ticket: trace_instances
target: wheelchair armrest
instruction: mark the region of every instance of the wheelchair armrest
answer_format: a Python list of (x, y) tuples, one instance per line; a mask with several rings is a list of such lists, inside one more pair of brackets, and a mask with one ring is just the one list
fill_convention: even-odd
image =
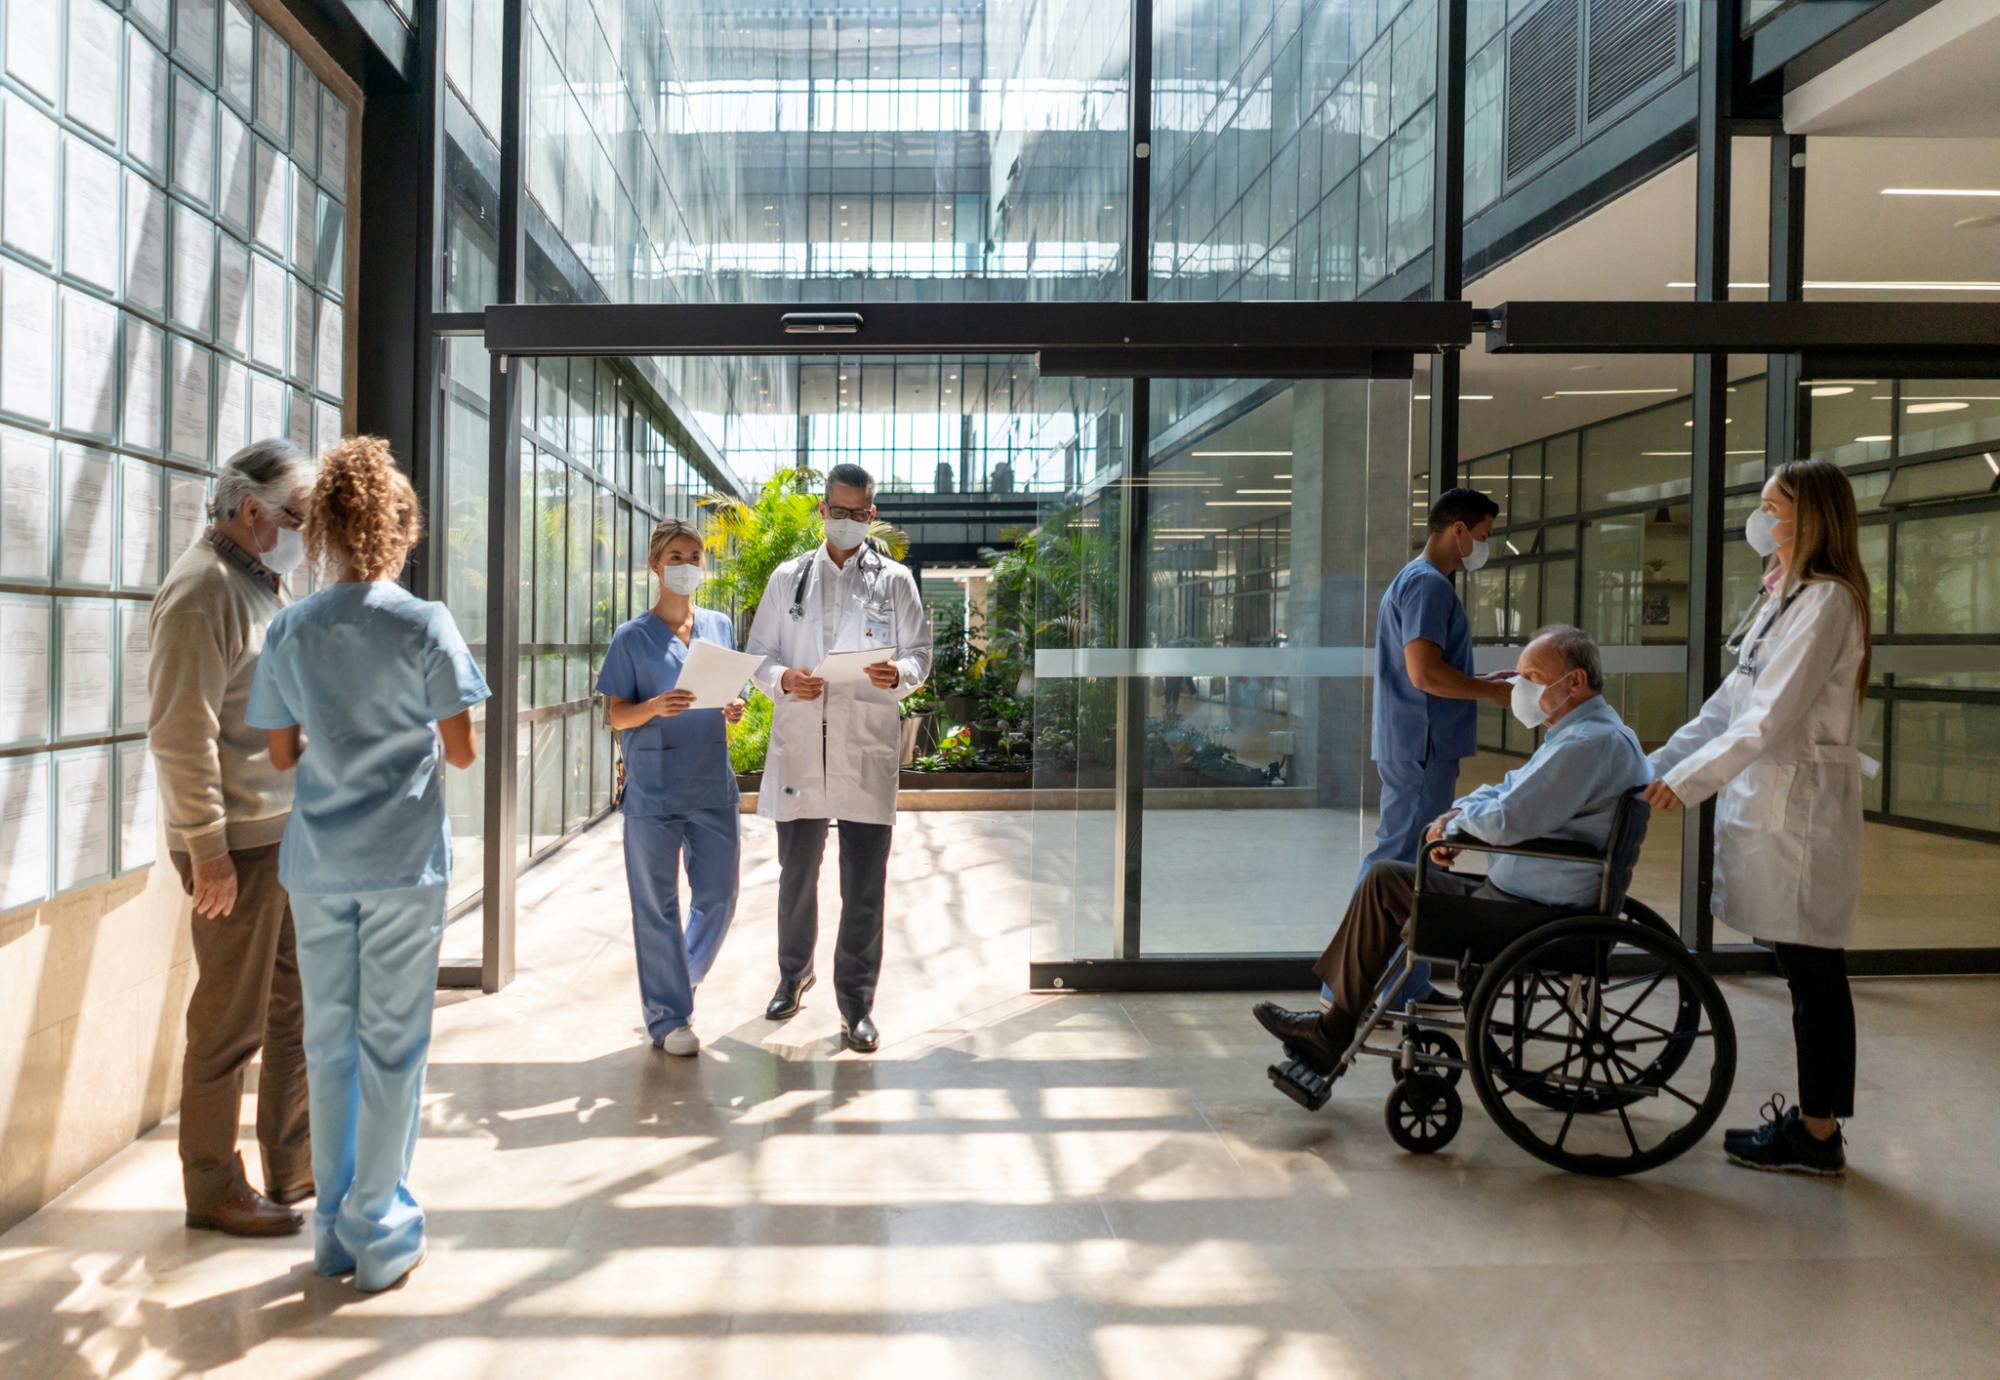
[(1468, 834), (1452, 832), (1440, 839), (1424, 844), (1423, 853), (1427, 859), (1433, 851), (1442, 849), (1563, 861), (1577, 861), (1603, 865), (1608, 861), (1605, 853), (1587, 844), (1572, 840), (1552, 839), (1529, 840), (1515, 845), (1491, 844)]

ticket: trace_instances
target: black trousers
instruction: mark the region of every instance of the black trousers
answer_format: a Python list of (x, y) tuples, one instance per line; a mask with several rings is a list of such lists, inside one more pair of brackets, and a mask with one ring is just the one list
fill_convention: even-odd
[[(861, 823), (839, 820), (841, 910), (834, 973), (834, 989), (841, 1016), (851, 1023), (871, 1013), (882, 960), (887, 866), (894, 826)], [(829, 825), (828, 819), (803, 819), (777, 823), (780, 875), (779, 898), (779, 963), (781, 978), (795, 981), (812, 971), (818, 935), (818, 881)]]
[(1807, 1116), (1844, 1118), (1852, 1116), (1856, 1069), (1856, 1029), (1844, 950), (1779, 942), (1773, 948), (1792, 995), (1800, 1111)]

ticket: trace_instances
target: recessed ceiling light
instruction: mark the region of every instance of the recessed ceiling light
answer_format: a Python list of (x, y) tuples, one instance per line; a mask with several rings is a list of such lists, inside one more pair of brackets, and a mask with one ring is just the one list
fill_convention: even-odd
[(1964, 217), (1954, 221), (1954, 228), (1965, 230), (1987, 229), (2000, 227), (2000, 213)]
[(1194, 458), (1269, 458), (1280, 457), (1289, 458), (1294, 454), (1292, 450), (1195, 450), (1190, 453)]
[(1892, 437), (1886, 435), (1874, 435), (1858, 436), (1854, 438), (1855, 443), (1866, 444), (1888, 443)]
[(1596, 396), (1675, 395), (1682, 391), (1676, 387), (1655, 388), (1590, 389), (1576, 390), (1557, 390), (1549, 396), (1561, 397)]
[[(1803, 285), (1806, 289), (1834, 291), (2000, 292), (2000, 282), (1973, 280), (1807, 280)], [(1765, 282), (1731, 282), (1730, 288), (1765, 289), (1770, 285)], [(1692, 282), (1670, 282), (1667, 287), (1677, 289), (1693, 289)]]
[(1927, 402), (1912, 403), (1906, 406), (1906, 412), (1910, 414), (1926, 414), (1951, 412), (1969, 409), (1970, 403), (1958, 401), (1933, 401)]
[(1854, 390), (1853, 386), (1843, 385), (1824, 385), (1812, 387), (1809, 392), (1811, 396), (1817, 398), (1831, 397), (1851, 394)]
[(1569, 372), (1580, 373), (1602, 372), (1603, 366), (1598, 364), (1581, 364), (1572, 366)]
[(1235, 491), (1239, 496), (1260, 495), (1274, 495), (1291, 496), (1292, 490), (1286, 489), (1248, 488), (1250, 489), (1239, 489)]
[(1988, 395), (1948, 395), (1904, 394), (1904, 402), (1933, 402), (1942, 401), (1965, 402), (1989, 402), (2000, 401), (2000, 394)]
[(1884, 188), (1881, 194), (1885, 196), (1934, 197), (1969, 197), (2000, 198), (2000, 188), (1978, 188), (1964, 189), (1942, 188)]
[(1261, 507), (1290, 506), (1284, 503), (1274, 502), (1270, 500), (1207, 500), (1204, 505), (1208, 507)]

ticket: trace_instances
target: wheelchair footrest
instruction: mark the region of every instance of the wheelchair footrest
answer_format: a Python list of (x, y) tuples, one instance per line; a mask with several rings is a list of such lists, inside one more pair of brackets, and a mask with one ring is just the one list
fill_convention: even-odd
[(1267, 1074), (1274, 1086), (1281, 1092), (1309, 1111), (1319, 1111), (1329, 1099), (1333, 1079), (1302, 1058), (1294, 1057), (1283, 1064), (1269, 1066)]

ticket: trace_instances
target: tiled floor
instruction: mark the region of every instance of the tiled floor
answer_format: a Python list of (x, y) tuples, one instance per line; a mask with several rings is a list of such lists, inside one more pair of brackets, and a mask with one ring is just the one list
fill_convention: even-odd
[[(703, 1057), (679, 1062), (646, 1051), (638, 1035), (615, 822), (525, 878), (520, 980), (499, 996), (443, 1001), (414, 1187), (432, 1214), (433, 1256), (404, 1289), (369, 1299), (310, 1273), (303, 1240), (241, 1243), (181, 1228), (172, 1125), (162, 1127), (0, 1241), (0, 1374), (336, 1376), (1141, 1376), (1991, 1375), (2000, 1372), (2000, 1193), (1993, 1142), (2000, 1119), (2000, 981), (1869, 982), (1859, 985), (1864, 1085), (1844, 1184), (1765, 1177), (1725, 1167), (1713, 1145), (1637, 1181), (1591, 1182), (1546, 1171), (1503, 1140), (1474, 1107), (1452, 1149), (1430, 1160), (1401, 1155), (1381, 1127), (1382, 1069), (1362, 1069), (1316, 1117), (1277, 1097), (1262, 1077), (1271, 1048), (1248, 1019), (1246, 996), (1041, 997), (1024, 994), (1026, 888), (1019, 816), (906, 815), (897, 835), (894, 931), (878, 1014), (887, 1043), (873, 1060), (836, 1052), (831, 996), (822, 986), (797, 1021), (768, 1025), (775, 875), (767, 826), (747, 824), (744, 914), (702, 999)], [(1783, 993), (1773, 981), (1729, 982), (1743, 1050), (1734, 1121), (1792, 1079)]]

